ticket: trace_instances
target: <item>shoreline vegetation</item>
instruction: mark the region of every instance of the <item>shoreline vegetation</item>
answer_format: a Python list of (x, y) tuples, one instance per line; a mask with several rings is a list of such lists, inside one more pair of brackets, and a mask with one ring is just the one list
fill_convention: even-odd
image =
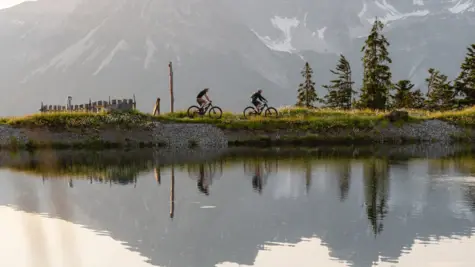
[[(133, 137), (153, 130), (154, 123), (173, 124), (179, 127), (183, 124), (206, 124), (215, 126), (223, 131), (229, 146), (307, 146), (389, 144), (406, 144), (430, 142), (461, 143), (471, 142), (475, 137), (475, 107), (456, 111), (431, 112), (422, 110), (413, 110), (397, 111), (408, 115), (395, 120), (391, 118), (391, 111), (353, 110), (344, 110), (321, 108), (288, 107), (279, 109), (279, 118), (256, 117), (246, 119), (241, 115), (225, 112), (221, 119), (199, 118), (189, 119), (184, 111), (154, 116), (137, 112), (89, 113), (45, 113), (26, 116), (0, 119), (0, 127), (6, 127), (23, 132), (28, 132), (29, 141), (21, 142), (12, 136), (2, 138), (9, 138), (1, 147), (14, 149), (65, 148), (77, 148), (100, 149), (129, 147), (161, 147), (166, 146), (163, 142)], [(63, 142), (56, 136), (66, 134), (79, 133), (90, 136), (90, 140), (76, 142)], [(124, 139), (112, 142), (97, 137), (98, 133), (105, 131), (126, 133)], [(189, 148), (199, 148), (197, 140), (189, 140)], [(2, 130), (0, 135), (4, 135), (8, 131)], [(42, 131), (49, 132), (46, 136)]]

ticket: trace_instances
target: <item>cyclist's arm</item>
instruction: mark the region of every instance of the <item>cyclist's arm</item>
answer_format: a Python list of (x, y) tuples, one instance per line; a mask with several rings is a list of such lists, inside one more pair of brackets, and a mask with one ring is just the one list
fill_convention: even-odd
[(205, 94), (206, 99), (210, 102), (211, 102), (211, 101), (208, 96), (209, 95)]
[(267, 101), (261, 94), (260, 98), (261, 100), (267, 102)]

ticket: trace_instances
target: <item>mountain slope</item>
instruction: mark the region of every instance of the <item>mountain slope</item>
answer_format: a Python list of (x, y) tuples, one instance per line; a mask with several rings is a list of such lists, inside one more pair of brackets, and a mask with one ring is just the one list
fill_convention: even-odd
[(183, 109), (194, 103), (195, 94), (203, 87), (210, 87), (215, 104), (238, 112), (248, 103), (250, 93), (258, 87), (264, 88), (264, 92), (274, 105), (294, 104), (296, 88), (300, 80), (300, 71), (306, 59), (314, 68), (317, 85), (326, 84), (330, 78), (329, 69), (334, 67), (339, 53), (343, 53), (350, 59), (358, 86), (361, 75), (361, 46), (375, 16), (387, 22), (386, 33), (391, 43), (390, 51), (394, 62), (392, 66), (395, 80), (409, 78), (422, 88), (427, 69), (431, 67), (439, 68), (450, 76), (456, 75), (467, 45), (475, 42), (471, 29), (474, 24), (474, 0), (358, 0), (349, 2), (341, 0), (324, 1), (298, 0), (290, 2), (284, 0), (238, 1), (225, 0), (218, 2), (210, 0), (66, 0), (40, 0), (0, 11), (0, 38), (5, 41), (0, 44), (0, 86), (10, 96), (0, 104), (0, 114), (8, 115), (36, 112), (41, 101), (53, 104), (64, 103), (67, 95), (73, 95), (73, 102), (86, 102), (89, 98), (130, 97), (136, 93), (139, 108), (149, 112), (156, 97), (162, 97), (164, 110), (168, 110), (168, 61), (174, 62), (176, 99), (175, 107)]

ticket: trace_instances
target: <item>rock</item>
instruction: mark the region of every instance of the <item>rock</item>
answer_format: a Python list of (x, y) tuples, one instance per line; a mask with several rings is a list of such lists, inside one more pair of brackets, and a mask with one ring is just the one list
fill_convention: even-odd
[(387, 115), (386, 116), (391, 122), (402, 121), (408, 121), (409, 119), (409, 113), (406, 111), (405, 111), (396, 110), (392, 111)]

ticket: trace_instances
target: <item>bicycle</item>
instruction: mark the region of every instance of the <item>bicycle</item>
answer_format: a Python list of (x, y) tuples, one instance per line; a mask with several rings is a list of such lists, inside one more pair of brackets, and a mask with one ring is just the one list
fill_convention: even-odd
[(245, 108), (243, 114), (245, 118), (252, 116), (261, 115), (263, 111), (264, 112), (264, 116), (269, 117), (278, 117), (278, 110), (273, 107), (269, 107), (267, 104), (267, 102), (264, 102), (264, 103), (260, 108), (259, 110), (257, 109), (253, 106), (249, 106)]
[(221, 108), (217, 106), (213, 106), (211, 101), (201, 108), (195, 105), (190, 106), (187, 111), (187, 114), (189, 118), (193, 118), (198, 115), (203, 117), (208, 111), (208, 115), (212, 118), (216, 119), (220, 119), (222, 116), (222, 110)]

